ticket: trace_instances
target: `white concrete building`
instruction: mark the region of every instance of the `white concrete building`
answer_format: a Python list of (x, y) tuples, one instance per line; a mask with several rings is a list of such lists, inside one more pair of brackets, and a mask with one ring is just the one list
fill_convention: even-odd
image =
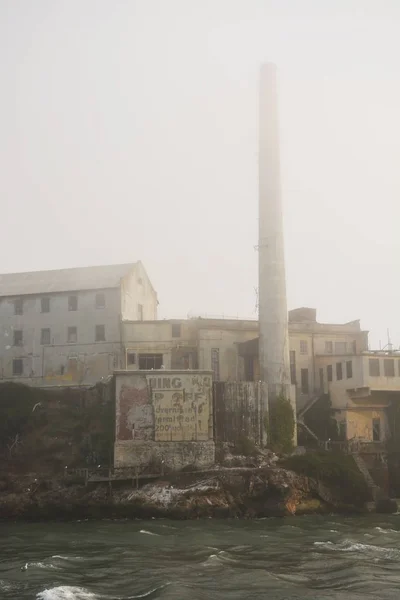
[(5, 274), (0, 276), (0, 378), (39, 386), (92, 384), (112, 373), (121, 363), (121, 323), (124, 319), (147, 320), (157, 319), (157, 295), (141, 262), (128, 264), (88, 267), (36, 272)]

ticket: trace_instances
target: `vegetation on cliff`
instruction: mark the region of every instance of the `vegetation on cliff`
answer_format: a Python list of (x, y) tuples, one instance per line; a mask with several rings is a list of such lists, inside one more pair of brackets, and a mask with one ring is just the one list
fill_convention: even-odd
[(293, 448), (293, 444), (295, 424), (293, 409), (289, 400), (282, 395), (277, 398), (275, 403), (270, 408), (268, 417), (266, 420), (266, 424), (268, 444), (275, 452), (289, 453)]
[(321, 482), (336, 492), (339, 491), (344, 503), (351, 505), (360, 506), (370, 499), (370, 492), (363, 476), (357, 466), (352, 456), (338, 453), (326, 452), (313, 452), (301, 455), (294, 455), (281, 461), (282, 466), (295, 472)]
[(109, 384), (102, 384), (86, 390), (41, 390), (14, 383), (1, 383), (0, 388), (0, 455), (2, 455), (2, 466), (8, 470), (23, 471), (31, 470), (53, 472), (61, 471), (66, 466), (88, 466), (96, 464), (112, 464), (112, 454), (114, 437), (115, 409)]

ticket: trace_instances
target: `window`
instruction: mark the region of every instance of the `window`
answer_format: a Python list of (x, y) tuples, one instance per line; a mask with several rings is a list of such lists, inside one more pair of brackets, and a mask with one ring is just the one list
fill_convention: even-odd
[(142, 321), (143, 319), (143, 306), (142, 304), (138, 304), (138, 320)]
[(320, 390), (323, 394), (324, 388), (324, 370), (325, 369), (321, 368), (319, 370), (320, 388)]
[(380, 441), (381, 437), (381, 429), (380, 418), (374, 418), (372, 421), (372, 425), (373, 441), (376, 442)]
[(163, 354), (139, 354), (139, 370), (157, 370), (162, 368), (163, 362)]
[(374, 359), (370, 358), (369, 361), (369, 375), (372, 376), (380, 376), (380, 370), (379, 359)]
[(78, 297), (76, 296), (69, 296), (68, 299), (68, 310), (71, 311), (77, 311), (78, 309)]
[(296, 384), (296, 355), (295, 351), (290, 351), (290, 370), (291, 384)]
[(13, 335), (13, 340), (14, 346), (22, 346), (23, 344), (23, 331), (21, 330), (14, 330)]
[(347, 439), (347, 421), (342, 421), (338, 423), (338, 441), (346, 441)]
[(357, 353), (357, 344), (356, 340), (353, 340), (352, 345), (352, 353), (355, 354)]
[(105, 295), (104, 293), (98, 293), (96, 294), (95, 303), (96, 309), (104, 309), (106, 304)]
[(211, 349), (211, 369), (213, 372), (213, 376), (215, 381), (219, 381), (220, 379), (220, 369), (219, 354), (219, 350), (218, 348), (215, 348)]
[(341, 362), (337, 362), (339, 363), (336, 363), (336, 377), (337, 381), (339, 381), (343, 379), (343, 366)]
[(46, 345), (50, 344), (50, 340), (51, 336), (50, 328), (45, 328), (41, 329), (41, 345)]
[(306, 355), (307, 353), (308, 355), (308, 342), (305, 340), (300, 340), (300, 354)]
[(172, 324), (172, 337), (175, 338), (180, 338), (181, 336), (181, 325), (179, 324)]
[(332, 382), (333, 380), (333, 369), (332, 365), (328, 365), (327, 368), (327, 380), (328, 382)]
[(68, 327), (68, 332), (67, 339), (68, 343), (77, 343), (77, 327)]
[(132, 352), (128, 352), (127, 355), (127, 365), (135, 365), (136, 363), (136, 354)]
[(339, 355), (348, 353), (347, 352), (347, 343), (345, 342), (335, 342), (335, 354)]
[(18, 376), (23, 374), (23, 360), (21, 359), (13, 359), (13, 374), (14, 376)]
[(104, 342), (105, 340), (105, 325), (96, 325), (95, 332), (95, 341), (98, 342)]
[(23, 300), (22, 298), (18, 298), (14, 300), (14, 314), (17, 315), (22, 315), (23, 313)]
[(333, 354), (333, 342), (331, 341), (326, 341), (325, 344), (325, 353), (328, 354)]
[(50, 311), (50, 297), (42, 297), (41, 300), (41, 312), (44, 313), (49, 313)]
[(353, 376), (352, 361), (347, 361), (346, 364), (346, 375), (347, 379), (351, 379)]
[(308, 369), (301, 369), (301, 392), (304, 394), (308, 394), (309, 390), (309, 384)]
[(394, 377), (395, 375), (395, 368), (394, 359), (384, 359), (384, 375), (387, 377)]

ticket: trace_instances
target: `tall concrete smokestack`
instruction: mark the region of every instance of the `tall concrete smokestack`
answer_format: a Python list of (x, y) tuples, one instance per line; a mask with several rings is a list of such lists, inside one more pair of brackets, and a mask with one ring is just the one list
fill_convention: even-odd
[[(259, 351), (261, 380), (266, 383), (268, 391), (268, 402), (270, 406), (281, 393), (290, 400), (290, 377), (288, 323), (284, 252), (283, 225), (281, 198), (277, 99), (276, 68), (274, 64), (265, 64), (261, 68), (259, 107)], [(295, 398), (291, 398), (292, 406)]]

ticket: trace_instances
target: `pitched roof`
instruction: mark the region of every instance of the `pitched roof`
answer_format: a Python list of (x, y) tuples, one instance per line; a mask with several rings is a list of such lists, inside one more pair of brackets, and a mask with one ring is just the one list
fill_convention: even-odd
[(113, 288), (118, 287), (122, 278), (135, 267), (136, 263), (130, 263), (126, 264), (72, 268), (56, 270), (40, 271), (20, 273), (13, 273), (0, 275), (0, 297), (28, 295), (59, 292)]

